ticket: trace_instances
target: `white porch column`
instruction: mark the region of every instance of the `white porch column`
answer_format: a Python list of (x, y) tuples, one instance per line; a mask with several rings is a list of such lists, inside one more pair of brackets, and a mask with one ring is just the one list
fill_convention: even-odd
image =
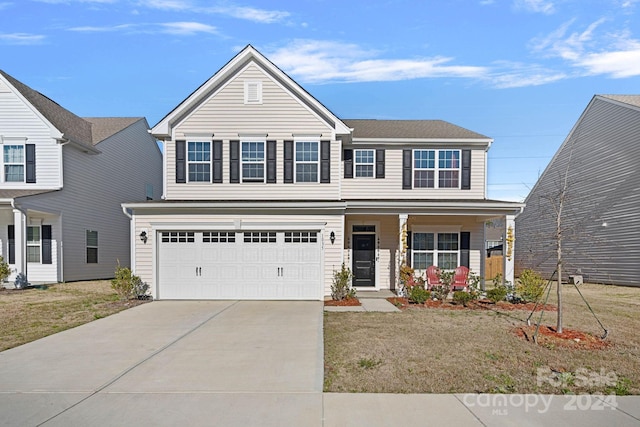
[(407, 228), (408, 214), (399, 214), (399, 238), (397, 254), (396, 259), (396, 290), (401, 290), (400, 277), (400, 273), (402, 265), (406, 262), (407, 234)]
[(26, 276), (27, 272), (26, 251), (26, 215), (18, 209), (13, 209), (14, 219), (14, 237), (15, 257), (14, 259), (15, 263), (16, 275), (22, 273)]
[(504, 263), (504, 280), (511, 282), (511, 284), (515, 285), (514, 277), (514, 260), (515, 256), (514, 252), (515, 248), (515, 215), (505, 215), (505, 227), (504, 234), (505, 238), (503, 242)]

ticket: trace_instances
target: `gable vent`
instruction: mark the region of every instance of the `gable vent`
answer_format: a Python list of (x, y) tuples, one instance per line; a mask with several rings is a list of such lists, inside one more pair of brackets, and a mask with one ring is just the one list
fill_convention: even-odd
[(245, 104), (262, 104), (262, 82), (258, 81), (245, 81), (244, 88), (244, 100)]

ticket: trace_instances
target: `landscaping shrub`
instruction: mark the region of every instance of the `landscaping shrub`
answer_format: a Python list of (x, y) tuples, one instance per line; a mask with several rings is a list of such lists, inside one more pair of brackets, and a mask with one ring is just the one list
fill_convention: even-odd
[(409, 300), (418, 304), (423, 304), (430, 298), (431, 294), (429, 291), (424, 288), (424, 285), (421, 286), (416, 284), (415, 286), (408, 288), (408, 296)]
[(127, 267), (121, 267), (119, 263), (115, 271), (115, 277), (111, 281), (111, 285), (122, 300), (133, 298), (141, 299), (146, 297), (146, 293), (150, 287), (137, 276), (132, 274), (131, 270)]
[(399, 277), (401, 283), (407, 286), (410, 281), (415, 277), (415, 270), (411, 267), (407, 265), (402, 265), (400, 269)]
[(443, 301), (446, 299), (449, 293), (450, 289), (448, 285), (437, 285), (439, 286), (435, 286), (431, 287), (431, 297), (438, 300)]
[(508, 290), (506, 286), (502, 285), (498, 285), (493, 288), (486, 291), (487, 297), (490, 300), (495, 303), (505, 300), (507, 296)]
[(474, 299), (474, 297), (472, 293), (463, 291), (455, 291), (453, 294), (453, 302), (456, 304), (461, 304), (466, 307), (468, 303)]
[(342, 300), (350, 298), (354, 298), (356, 295), (356, 291), (351, 285), (352, 280), (353, 276), (351, 270), (344, 265), (346, 264), (343, 263), (340, 271), (334, 271), (333, 278), (333, 282), (331, 286), (331, 296), (333, 300)]
[(537, 302), (543, 295), (545, 287), (545, 280), (541, 275), (534, 271), (529, 269), (524, 269), (520, 275), (519, 279), (519, 283), (516, 287), (517, 294), (526, 302)]
[(6, 262), (2, 256), (0, 256), (0, 283), (4, 282), (9, 276), (11, 274), (11, 270), (8, 263)]

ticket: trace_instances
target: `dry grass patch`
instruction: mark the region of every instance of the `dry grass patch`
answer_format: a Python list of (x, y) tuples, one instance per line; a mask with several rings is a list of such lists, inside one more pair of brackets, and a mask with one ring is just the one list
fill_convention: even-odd
[(41, 289), (35, 288), (20, 290), (8, 290), (0, 289), (0, 352), (26, 343), (118, 312), (144, 302), (136, 300), (121, 301), (111, 287), (110, 280), (64, 283), (49, 285)]
[[(425, 308), (403, 310), (399, 313), (325, 313), (325, 391), (336, 392), (445, 393), (599, 393), (640, 394), (640, 338), (637, 333), (640, 326), (640, 289), (586, 284), (579, 287), (609, 332), (609, 347), (593, 350), (562, 347), (551, 343), (536, 345), (517, 336), (515, 330), (524, 325), (529, 312), (511, 311), (448, 310)], [(603, 332), (573, 287), (564, 286), (564, 326), (597, 336)], [(541, 324), (555, 326), (556, 312), (545, 312)], [(538, 381), (538, 372), (546, 372), (541, 378), (551, 378), (550, 381)], [(614, 385), (610, 382), (612, 373), (618, 378)], [(537, 312), (532, 318), (536, 322), (540, 316)], [(607, 382), (602, 376), (608, 373)]]

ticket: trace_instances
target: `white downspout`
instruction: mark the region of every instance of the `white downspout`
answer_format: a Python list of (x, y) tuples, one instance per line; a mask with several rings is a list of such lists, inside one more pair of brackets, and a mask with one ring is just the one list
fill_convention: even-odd
[(135, 257), (136, 259), (135, 252), (136, 254), (135, 247), (135, 237), (136, 239), (135, 230), (135, 222), (133, 219), (133, 215), (128, 212), (128, 210), (125, 206), (121, 206), (123, 212), (130, 220), (130, 263), (131, 271), (135, 273)]

